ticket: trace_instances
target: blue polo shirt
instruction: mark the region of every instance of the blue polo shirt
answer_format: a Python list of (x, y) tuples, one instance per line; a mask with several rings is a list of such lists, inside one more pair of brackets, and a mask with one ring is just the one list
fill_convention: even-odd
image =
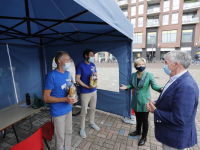
[[(48, 73), (46, 77), (45, 82), (44, 89), (51, 90), (52, 90), (50, 96), (58, 98), (62, 98), (67, 96), (69, 94), (66, 91), (67, 85), (70, 80), (68, 78), (70, 73), (67, 71), (64, 72), (66, 73), (62, 73), (54, 69), (54, 70)], [(68, 113), (72, 110), (72, 105), (66, 102), (59, 102), (57, 103), (50, 103), (50, 107), (51, 115), (52, 117), (56, 117), (64, 115)]]
[[(97, 73), (95, 64), (92, 63), (88, 64), (87, 65), (84, 61), (80, 63), (76, 68), (76, 74), (81, 75), (81, 78), (80, 78), (83, 83), (89, 86), (90, 84), (90, 77), (93, 72), (92, 69), (92, 67), (95, 67), (95, 73), (96, 71)], [(84, 87), (80, 86), (80, 90), (81, 94), (91, 93), (97, 90), (95, 89), (97, 88), (92, 89), (88, 89)]]

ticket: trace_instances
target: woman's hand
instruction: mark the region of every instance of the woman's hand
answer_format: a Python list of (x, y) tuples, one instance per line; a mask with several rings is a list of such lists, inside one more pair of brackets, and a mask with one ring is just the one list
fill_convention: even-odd
[(163, 88), (161, 88), (160, 90), (162, 93), (163, 89)]
[(128, 87), (122, 84), (121, 85), (120, 89), (122, 90), (126, 90), (127, 88)]

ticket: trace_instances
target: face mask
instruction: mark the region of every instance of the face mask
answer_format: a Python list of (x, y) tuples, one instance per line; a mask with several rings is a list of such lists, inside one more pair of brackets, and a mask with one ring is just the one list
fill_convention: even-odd
[(62, 66), (64, 70), (68, 70), (70, 68), (71, 64), (72, 63), (65, 63), (65, 66)]
[(144, 71), (146, 67), (144, 66), (139, 66), (141, 67), (136, 67), (136, 70), (140, 71), (138, 72), (143, 72)]
[(167, 75), (170, 75), (171, 71), (171, 70), (168, 69), (168, 65), (164, 65), (164, 70)]
[(88, 62), (94, 62), (95, 57), (90, 57), (88, 60)]

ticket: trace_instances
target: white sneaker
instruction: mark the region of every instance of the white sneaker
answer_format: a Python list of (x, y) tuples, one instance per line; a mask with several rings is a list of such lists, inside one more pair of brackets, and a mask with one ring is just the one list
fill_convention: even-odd
[(126, 117), (122, 118), (122, 121), (128, 124), (136, 124), (136, 118), (133, 114), (131, 117), (131, 118)]

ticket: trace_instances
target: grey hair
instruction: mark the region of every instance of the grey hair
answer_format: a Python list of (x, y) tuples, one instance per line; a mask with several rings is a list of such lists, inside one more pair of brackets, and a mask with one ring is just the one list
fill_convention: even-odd
[(56, 53), (55, 60), (56, 64), (58, 64), (58, 60), (62, 60), (63, 53), (64, 54), (65, 54), (69, 56), (69, 54), (67, 52), (63, 51), (59, 51)]
[(178, 62), (180, 64), (186, 69), (190, 66), (191, 61), (191, 57), (188, 53), (181, 51), (175, 50), (177, 51), (173, 51), (169, 52), (162, 57), (165, 59), (167, 58), (165, 57), (169, 57), (169, 60), (173, 63)]

